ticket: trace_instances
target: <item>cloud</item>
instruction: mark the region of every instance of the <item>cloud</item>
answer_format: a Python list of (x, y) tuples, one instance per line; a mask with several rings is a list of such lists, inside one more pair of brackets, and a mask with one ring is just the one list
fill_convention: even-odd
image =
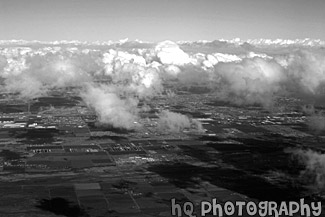
[(324, 192), (325, 188), (325, 154), (311, 150), (293, 149), (289, 149), (285, 151), (289, 153), (290, 153), (297, 158), (299, 162), (303, 164), (305, 168), (304, 169), (300, 174), (300, 177), (301, 181), (308, 185), (311, 189), (312, 190), (316, 192)]
[(155, 64), (151, 65), (147, 64), (145, 60), (142, 56), (138, 56), (134, 54), (130, 54), (126, 52), (117, 52), (111, 49), (108, 53), (103, 54), (103, 61), (105, 65), (105, 75), (111, 79), (112, 84), (119, 86), (121, 91), (127, 94), (131, 94), (136, 95), (141, 98), (149, 97), (154, 96), (162, 92), (163, 87), (162, 86), (160, 77), (159, 72), (159, 67)]
[[(124, 51), (117, 51), (111, 49), (107, 52), (89, 49), (81, 49), (73, 47), (64, 48), (58, 47), (50, 47), (34, 49), (26, 49), (20, 50), (14, 47), (4, 51), (4, 58), (1, 58), (0, 72), (3, 80), (3, 90), (18, 93), (21, 98), (28, 99), (47, 95), (48, 90), (54, 88), (63, 88), (73, 86), (82, 88), (80, 94), (89, 107), (91, 107), (98, 113), (100, 122), (117, 127), (129, 129), (134, 127), (134, 122), (138, 119), (137, 112), (137, 108), (138, 100), (150, 98), (160, 94), (163, 90), (160, 74), (160, 68), (161, 64), (157, 63), (147, 64), (145, 59), (141, 56)], [(97, 84), (98, 81), (106, 81), (100, 85)]]
[(157, 46), (156, 45), (155, 50), (157, 56), (160, 60), (162, 64), (173, 65), (182, 65), (187, 64), (191, 62), (191, 60), (188, 54), (186, 53), (181, 49), (179, 47), (177, 44), (171, 41), (165, 41), (158, 43)]
[(112, 126), (117, 128), (132, 129), (136, 127), (134, 123), (138, 120), (137, 112), (138, 112), (137, 108), (138, 100), (134, 98), (121, 99), (116, 93), (112, 92), (111, 88), (104, 86), (98, 86), (88, 85), (85, 90), (81, 93), (81, 97), (88, 106), (94, 109), (98, 116), (100, 123), (112, 125)]
[[(148, 100), (155, 96), (165, 93), (163, 85), (167, 84), (177, 88), (196, 86), (203, 87), (220, 99), (226, 100), (235, 104), (260, 104), (267, 108), (274, 108), (274, 100), (277, 96), (290, 94), (305, 99), (315, 99), (322, 93), (325, 80), (324, 61), (325, 51), (319, 48), (305, 48), (291, 46), (282, 48), (264, 46), (260, 47), (249, 46), (245, 44), (238, 45), (237, 42), (201, 42), (177, 44), (170, 41), (166, 41), (156, 44), (143, 44), (127, 42), (114, 44), (69, 42), (63, 43), (25, 43), (23, 47), (7, 44), (5, 48), (0, 49), (0, 74), (3, 85), (1, 89), (12, 92), (18, 92), (22, 98), (32, 98), (47, 94), (49, 89), (73, 86), (81, 87), (85, 90), (82, 94), (90, 93), (91, 87), (98, 88), (113, 99), (112, 94), (123, 101), (127, 99), (134, 100)], [(322, 118), (315, 118), (315, 120), (311, 117), (309, 122), (321, 129)], [(97, 81), (106, 81), (100, 86), (96, 85)], [(88, 100), (90, 106), (98, 102)]]
[(165, 110), (164, 110), (159, 114), (158, 127), (158, 128), (165, 131), (166, 130), (172, 132), (181, 132), (186, 129), (188, 130), (192, 129), (193, 131), (202, 132), (203, 128), (200, 122), (191, 119), (185, 115)]
[(18, 76), (12, 77), (9, 79), (5, 80), (5, 91), (13, 93), (19, 93), (21, 98), (26, 99), (30, 99), (39, 97), (45, 94), (46, 90), (42, 83), (38, 80), (28, 76), (22, 75), (23, 76)]
[(218, 90), (216, 94), (223, 99), (239, 104), (251, 104), (258, 103), (267, 106), (271, 106), (274, 94), (275, 94), (281, 90), (281, 84), (286, 81), (287, 78), (281, 66), (272, 60), (265, 60), (257, 57), (252, 59), (244, 59), (243, 61), (236, 63), (220, 63), (215, 66), (215, 84)]
[(300, 87), (303, 91), (312, 95), (318, 94), (320, 87), (324, 86), (325, 78), (325, 51), (318, 50), (314, 51), (303, 50), (299, 50), (294, 53), (289, 55), (287, 61), (288, 67), (287, 65), (288, 74), (296, 84), (296, 85)]
[(1, 76), (5, 79), (5, 88), (7, 91), (20, 93), (23, 98), (32, 98), (46, 94), (47, 90), (51, 88), (57, 88), (71, 86), (82, 86), (84, 83), (91, 82), (96, 71), (100, 71), (100, 65), (94, 59), (91, 54), (78, 53), (72, 54), (68, 52), (62, 52), (54, 54), (50, 52), (40, 54), (30, 53), (18, 54), (12, 58), (8, 58), (8, 63)]

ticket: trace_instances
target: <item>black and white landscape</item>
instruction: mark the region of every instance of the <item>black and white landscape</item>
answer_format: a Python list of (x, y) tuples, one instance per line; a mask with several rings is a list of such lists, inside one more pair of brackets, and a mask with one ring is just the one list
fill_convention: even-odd
[[(180, 203), (191, 202), (198, 207), (200, 202), (215, 199), (222, 204), (228, 201), (274, 201), (278, 203), (292, 201), (325, 202), (325, 31), (321, 28), (325, 21), (320, 9), (325, 6), (322, 1), (287, 0), (283, 2), (250, 0), (244, 1), (202, 1), (180, 0), (176, 2), (141, 1), (137, 3), (129, 1), (56, 1), (5, 1), (0, 1), (0, 105), (0, 216), (68, 216), (171, 216), (171, 199), (175, 198)], [(199, 207), (194, 214), (200, 216)], [(269, 8), (278, 10), (270, 13)], [(256, 13), (252, 13), (254, 3)]]

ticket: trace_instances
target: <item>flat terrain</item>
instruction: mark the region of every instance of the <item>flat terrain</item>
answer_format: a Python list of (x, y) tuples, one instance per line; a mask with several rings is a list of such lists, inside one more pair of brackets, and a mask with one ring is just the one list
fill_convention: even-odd
[[(203, 200), (210, 200), (214, 198), (223, 203), (227, 201), (297, 201), (303, 197), (308, 201), (323, 200), (321, 192), (311, 191), (309, 184), (300, 177), (305, 166), (291, 154), (290, 149), (310, 149), (323, 151), (321, 144), (323, 140), (322, 135), (310, 132), (304, 123), (304, 115), (296, 112), (294, 105), (285, 112), (271, 113), (259, 107), (241, 107), (222, 102), (213, 102), (212, 97), (206, 94), (204, 100), (198, 100), (197, 94), (188, 94), (181, 97), (156, 99), (148, 106), (155, 108), (168, 105), (172, 110), (186, 114), (202, 122), (205, 132), (193, 133), (190, 129), (179, 132), (167, 132), (157, 131), (154, 125), (157, 119), (149, 113), (141, 115), (152, 118), (143, 119), (143, 128), (131, 131), (96, 127), (92, 122), (96, 115), (90, 111), (85, 114), (85, 107), (78, 107), (78, 99), (72, 98), (64, 99), (61, 103), (61, 98), (44, 98), (32, 105), (33, 113), (7, 113), (2, 115), (3, 121), (10, 121), (18, 126), (20, 118), (27, 122), (24, 128), (1, 128), (0, 153), (1, 164), (0, 187), (0, 216), (8, 217), (35, 216), (65, 216), (69, 217), (86, 216), (170, 216), (170, 200), (175, 197), (180, 204), (190, 200), (196, 204)], [(40, 106), (46, 107), (49, 103), (59, 108), (39, 111)], [(77, 112), (83, 110), (82, 114)]]

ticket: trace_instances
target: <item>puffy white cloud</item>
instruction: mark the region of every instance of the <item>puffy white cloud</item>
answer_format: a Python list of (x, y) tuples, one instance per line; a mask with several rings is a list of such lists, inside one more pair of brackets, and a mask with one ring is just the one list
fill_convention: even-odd
[(218, 90), (217, 95), (235, 103), (259, 103), (265, 106), (271, 106), (273, 97), (274, 94), (281, 90), (281, 83), (284, 82), (287, 78), (281, 66), (273, 61), (269, 61), (259, 58), (255, 58), (251, 59), (245, 59), (241, 62), (235, 63), (220, 63), (215, 66), (216, 79)]
[(190, 56), (181, 49), (179, 47), (176, 43), (169, 41), (165, 41), (158, 43), (157, 46), (156, 45), (155, 50), (157, 56), (160, 60), (162, 64), (178, 65), (182, 65), (187, 64), (191, 62), (191, 60)]
[(10, 53), (11, 57), (7, 59), (7, 64), (1, 75), (4, 79), (5, 87), (8, 91), (21, 93), (21, 96), (31, 98), (45, 94), (48, 88), (72, 86), (81, 86), (83, 83), (92, 81), (92, 75), (101, 68), (98, 62), (96, 62), (97, 56), (91, 56), (94, 54), (83, 54), (81, 53), (73, 54), (66, 52), (61, 52), (57, 54), (54, 54), (50, 52), (45, 54), (24, 53), (24, 55), (13, 52), (16, 54)]
[(165, 72), (169, 75), (176, 76), (181, 72), (181, 69), (178, 67), (174, 65), (169, 65), (164, 68)]
[(293, 81), (297, 83), (307, 91), (315, 95), (318, 89), (318, 88), (324, 84), (325, 80), (325, 52), (321, 51), (313, 52), (305, 50), (301, 50), (289, 55), (288, 60), (288, 64), (287, 69), (290, 77), (294, 79)]
[(158, 94), (162, 91), (162, 87), (161, 80), (159, 74), (159, 70), (160, 64), (154, 62), (151, 64), (147, 64), (143, 57), (129, 54), (125, 52), (116, 52), (110, 49), (110, 52), (103, 55), (103, 61), (105, 65), (106, 74), (105, 75), (110, 77), (113, 84), (123, 84), (124, 90), (121, 91), (135, 94), (141, 98)]
[(113, 127), (120, 128), (131, 129), (137, 126), (133, 122), (137, 121), (137, 107), (138, 101), (134, 98), (128, 98), (123, 100), (114, 92), (109, 87), (101, 86), (88, 85), (85, 91), (84, 90), (81, 94), (82, 99), (86, 102), (86, 104), (94, 109), (98, 115), (100, 123), (112, 125)]

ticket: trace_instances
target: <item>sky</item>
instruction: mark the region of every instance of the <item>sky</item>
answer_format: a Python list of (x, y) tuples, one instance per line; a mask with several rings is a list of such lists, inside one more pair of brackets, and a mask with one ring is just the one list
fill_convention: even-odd
[(165, 40), (171, 40), (175, 41), (184, 40), (190, 41), (240, 38), (244, 40), (264, 38), (275, 39), (298, 39), (308, 38), (325, 40), (325, 0), (319, 0), (194, 0), (69, 0), (0, 0), (0, 40), (7, 40), (16, 39), (50, 41), (57, 40), (106, 41), (128, 38), (132, 41), (136, 39), (155, 42)]

